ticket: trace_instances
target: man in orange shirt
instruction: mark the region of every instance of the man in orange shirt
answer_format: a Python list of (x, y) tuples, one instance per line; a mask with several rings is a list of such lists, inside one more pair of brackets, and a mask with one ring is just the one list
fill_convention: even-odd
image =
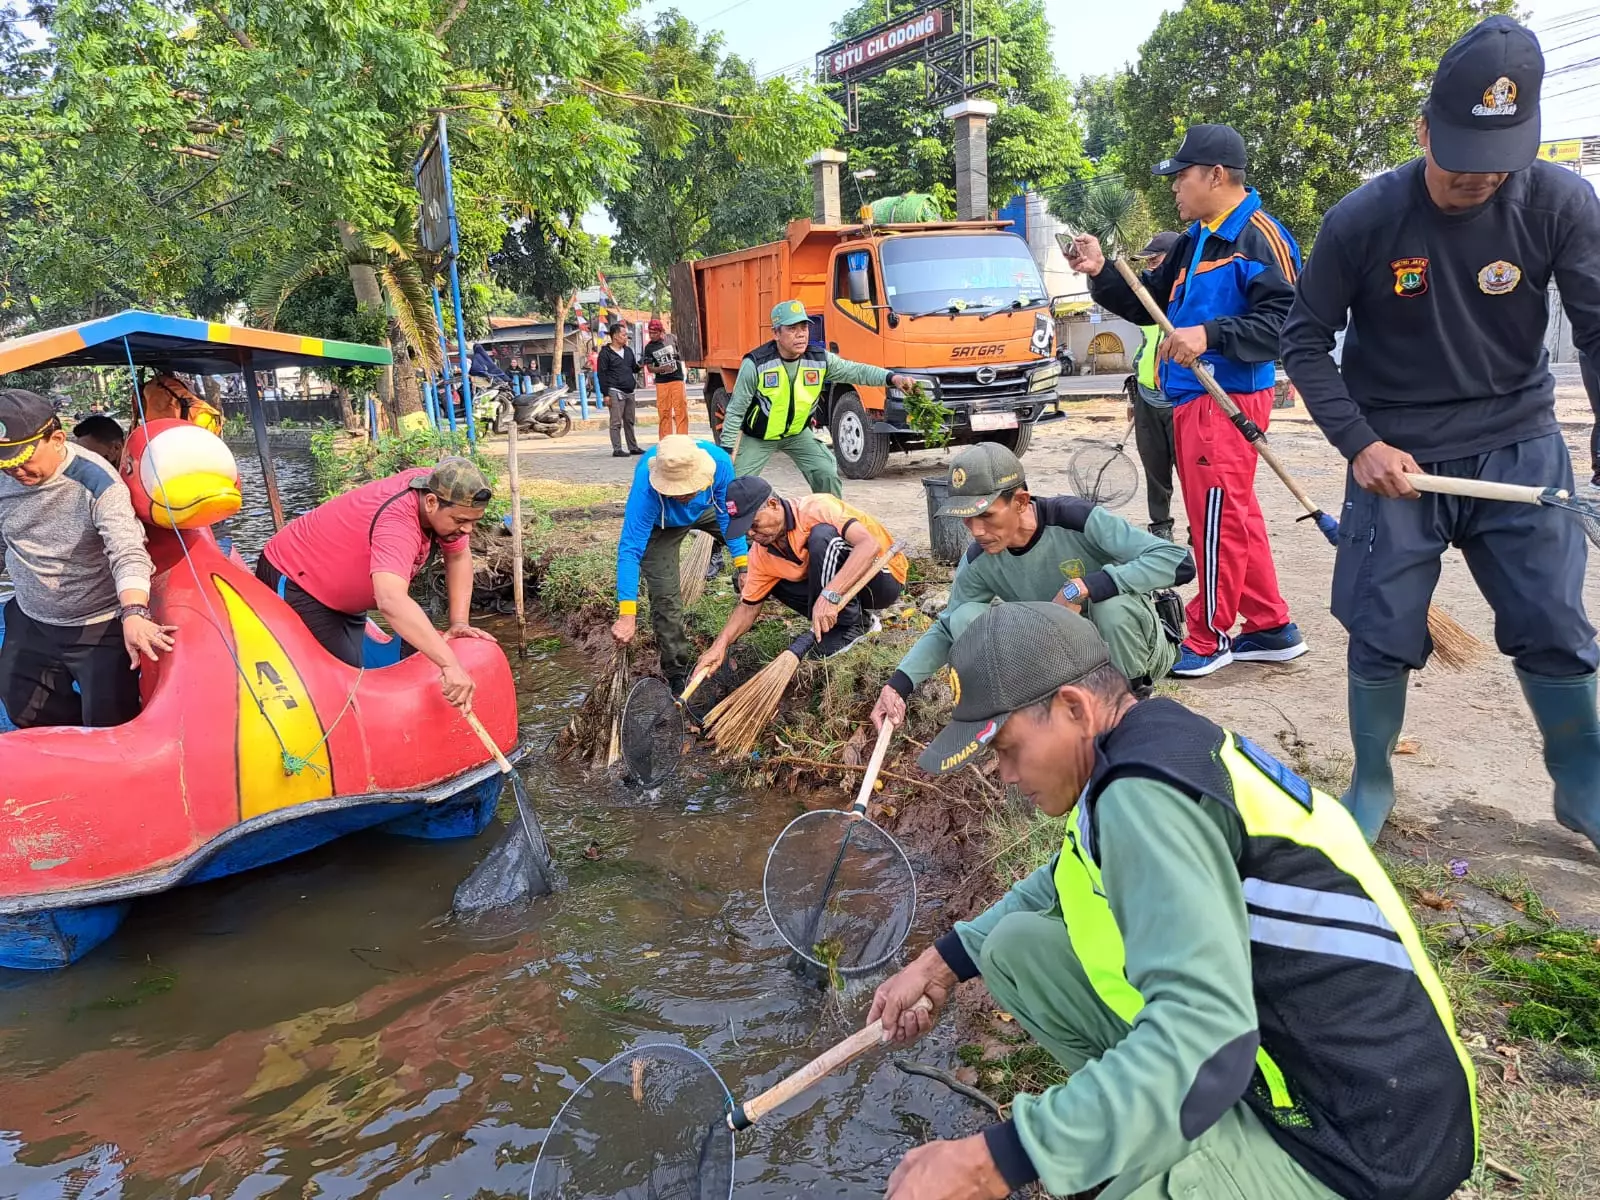
[(872, 570), (874, 562), (893, 545), (893, 538), (878, 520), (829, 494), (813, 494), (789, 501), (777, 495), (763, 478), (748, 475), (734, 480), (727, 490), (728, 538), (749, 535), (750, 554), (740, 599), (722, 631), (696, 664), (696, 671), (715, 672), (722, 664), (730, 647), (754, 625), (769, 595), (811, 621), (817, 647), (805, 651), (826, 657), (843, 651), (870, 632), (864, 611), (886, 608), (900, 598), (909, 568), (904, 554), (897, 554), (846, 604), (843, 594)]

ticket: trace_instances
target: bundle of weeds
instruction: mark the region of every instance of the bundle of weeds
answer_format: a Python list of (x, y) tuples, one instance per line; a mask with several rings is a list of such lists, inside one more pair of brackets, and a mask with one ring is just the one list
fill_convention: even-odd
[(919, 380), (903, 393), (907, 425), (921, 436), (925, 448), (936, 449), (950, 444), (952, 437), (949, 424), (954, 412), (932, 395), (925, 382)]
[(620, 646), (614, 650), (594, 688), (589, 693), (558, 740), (556, 750), (557, 756), (563, 759), (581, 759), (592, 769), (605, 769), (620, 758), (620, 732), (621, 716), (628, 688), (628, 647)]

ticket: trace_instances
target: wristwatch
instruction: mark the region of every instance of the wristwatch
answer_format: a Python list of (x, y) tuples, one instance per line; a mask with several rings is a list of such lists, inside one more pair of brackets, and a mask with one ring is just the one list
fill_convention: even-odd
[(147, 605), (139, 604), (123, 605), (118, 611), (118, 620), (125, 620), (131, 617), (140, 617), (148, 620), (152, 618), (151, 610)]
[(1061, 596), (1069, 603), (1078, 603), (1087, 598), (1087, 589), (1076, 580), (1071, 578), (1061, 589)]
[(832, 605), (836, 606), (840, 606), (844, 603), (844, 598), (842, 594), (836, 591), (829, 589), (824, 589), (821, 593), (822, 598)]

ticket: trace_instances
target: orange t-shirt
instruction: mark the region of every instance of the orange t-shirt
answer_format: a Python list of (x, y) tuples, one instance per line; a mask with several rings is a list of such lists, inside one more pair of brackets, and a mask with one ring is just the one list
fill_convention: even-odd
[[(771, 548), (751, 541), (747, 575), (742, 594), (744, 602), (761, 603), (780, 580), (797, 582), (806, 580), (809, 568), (808, 537), (818, 524), (833, 525), (843, 536), (851, 524), (858, 523), (867, 527), (882, 553), (893, 544), (893, 538), (877, 519), (829, 494), (814, 494), (783, 502), (787, 526), (783, 538)], [(896, 554), (885, 568), (903, 585), (907, 579), (908, 564), (904, 554)]]

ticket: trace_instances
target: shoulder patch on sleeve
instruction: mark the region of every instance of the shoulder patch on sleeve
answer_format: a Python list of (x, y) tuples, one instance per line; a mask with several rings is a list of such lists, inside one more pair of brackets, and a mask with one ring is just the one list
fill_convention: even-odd
[(108, 490), (120, 482), (117, 476), (109, 469), (83, 457), (75, 456), (67, 463), (64, 474), (89, 492), (93, 500), (97, 501)]

